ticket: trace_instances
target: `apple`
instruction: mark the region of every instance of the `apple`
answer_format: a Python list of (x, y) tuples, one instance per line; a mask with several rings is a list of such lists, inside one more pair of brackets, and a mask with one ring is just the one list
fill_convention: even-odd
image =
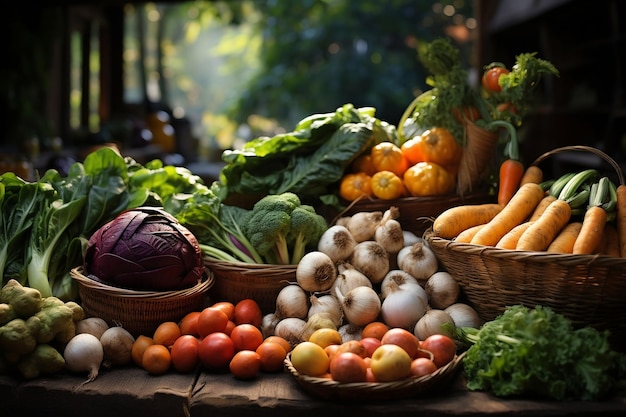
[(360, 340), (360, 343), (364, 346), (367, 353), (367, 356), (371, 358), (372, 355), (375, 350), (381, 345), (381, 341), (379, 339), (372, 337), (365, 337)]
[(442, 367), (453, 360), (456, 354), (457, 347), (455, 341), (446, 335), (440, 334), (435, 334), (428, 337), (421, 342), (420, 348), (428, 352), (432, 353), (433, 357), (432, 360), (438, 368)]
[(387, 382), (400, 380), (410, 376), (412, 359), (406, 351), (400, 346), (393, 344), (382, 344), (373, 352), (371, 359), (370, 367), (376, 380), (382, 382)]

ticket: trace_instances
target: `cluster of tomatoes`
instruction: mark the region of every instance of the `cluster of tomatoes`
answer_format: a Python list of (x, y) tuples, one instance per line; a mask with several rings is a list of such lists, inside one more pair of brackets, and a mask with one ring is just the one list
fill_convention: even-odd
[(290, 352), (290, 360), (293, 367), (299, 374), (315, 377), (328, 378), (341, 383), (362, 382), (392, 382), (411, 377), (419, 377), (428, 375), (449, 363), (455, 358), (457, 349), (455, 341), (444, 334), (434, 334), (421, 341), (412, 333), (405, 329), (387, 326), (384, 322), (375, 321), (364, 327), (359, 339), (343, 341), (339, 332), (329, 328), (318, 329), (306, 341), (298, 343)]
[(388, 200), (410, 196), (425, 196), (442, 195), (452, 192), (456, 184), (456, 177), (463, 150), (454, 137), (446, 128), (434, 127), (398, 145), (391, 142), (382, 142), (376, 145), (367, 153), (360, 155), (353, 163), (350, 172), (345, 174), (340, 183), (339, 196), (348, 201), (353, 201), (364, 196)]
[(223, 301), (217, 302), (199, 311), (190, 312), (178, 322), (165, 322), (160, 324), (151, 336), (141, 335), (136, 338), (132, 348), (132, 361), (153, 375), (165, 374), (172, 369), (181, 373), (195, 372), (199, 368), (211, 372), (229, 372), (239, 379), (252, 379), (262, 372), (279, 372), (283, 370), (285, 357), (291, 349), (290, 343), (283, 338), (276, 336), (264, 337), (260, 329), (262, 318), (262, 312), (257, 302), (251, 299), (245, 299), (235, 303)]

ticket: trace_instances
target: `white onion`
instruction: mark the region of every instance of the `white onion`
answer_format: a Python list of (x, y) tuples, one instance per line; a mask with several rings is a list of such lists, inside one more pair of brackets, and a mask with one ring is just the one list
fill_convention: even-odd
[(339, 290), (337, 294), (344, 316), (349, 323), (360, 326), (368, 324), (377, 319), (380, 313), (381, 303), (379, 296), (373, 288), (361, 286), (353, 289), (344, 296)]
[(420, 283), (426, 280), (437, 271), (439, 266), (437, 256), (428, 245), (426, 241), (420, 238), (417, 242), (410, 246), (406, 246), (399, 251), (397, 257), (397, 263), (399, 268), (407, 272), (417, 279)]
[(435, 309), (430, 309), (416, 322), (414, 329), (414, 334), (419, 340), (423, 340), (434, 334), (443, 334), (453, 338), (455, 337), (455, 324), (450, 315), (443, 310)]
[(93, 335), (99, 339), (102, 335), (109, 327), (108, 323), (103, 319), (99, 317), (91, 317), (80, 320), (76, 324), (76, 334), (84, 333), (88, 333)]
[(380, 290), (381, 296), (383, 299), (387, 296), (390, 291), (396, 290), (401, 287), (405, 284), (409, 285), (411, 284), (416, 285), (421, 287), (418, 282), (416, 278), (415, 278), (407, 272), (400, 269), (392, 269), (386, 274), (381, 283)]
[(104, 356), (103, 363), (107, 366), (119, 366), (128, 364), (132, 361), (132, 357), (131, 353), (133, 344), (136, 340), (129, 331), (119, 326), (114, 326), (105, 331), (100, 338), (100, 343), (102, 344)]
[(331, 226), (323, 233), (318, 242), (318, 250), (326, 254), (335, 262), (346, 259), (351, 255), (354, 248), (357, 242), (346, 226), (334, 224), (336, 225)]
[(383, 301), (381, 307), (381, 314), (384, 322), (391, 327), (399, 327), (411, 331), (417, 322), (425, 313), (428, 307), (423, 298), (413, 289), (402, 289), (390, 292)]
[(444, 271), (440, 271), (433, 274), (427, 281), (424, 287), (428, 297), (429, 305), (434, 308), (443, 309), (457, 302), (460, 295), (460, 287), (457, 281), (447, 272)]
[(95, 380), (98, 374), (104, 358), (104, 352), (103, 347), (99, 339), (93, 335), (88, 333), (82, 333), (74, 336), (68, 343), (64, 349), (63, 357), (64, 357), (67, 369), (73, 372), (88, 372), (88, 378), (81, 385)]
[(276, 306), (275, 313), (278, 318), (281, 319), (289, 317), (294, 317), (302, 319), (306, 318), (309, 307), (308, 302), (308, 295), (298, 284), (289, 284), (280, 290), (276, 298)]
[(390, 269), (390, 265), (389, 254), (382, 245), (374, 241), (365, 241), (357, 244), (354, 249), (352, 255), (349, 260), (350, 264), (369, 278), (372, 283), (376, 284), (381, 282)]
[(337, 276), (337, 270), (334, 261), (326, 254), (320, 251), (312, 251), (305, 254), (299, 262), (296, 268), (296, 278), (297, 282), (303, 290), (311, 292), (325, 291), (330, 289)]
[(479, 328), (482, 322), (478, 314), (475, 309), (467, 304), (463, 303), (454, 303), (443, 310), (450, 315), (454, 322), (456, 327), (466, 327)]

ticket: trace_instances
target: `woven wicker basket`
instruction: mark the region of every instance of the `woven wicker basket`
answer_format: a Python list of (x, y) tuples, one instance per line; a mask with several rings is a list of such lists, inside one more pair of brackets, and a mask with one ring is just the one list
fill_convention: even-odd
[[(626, 259), (599, 255), (578, 255), (508, 250), (487, 246), (456, 242), (433, 236), (430, 228), (424, 235), (444, 267), (459, 283), (470, 304), (474, 307), (482, 320), (492, 320), (504, 311), (507, 306), (521, 304), (531, 307), (538, 305), (547, 306), (569, 318), (576, 327), (589, 326), (602, 330), (610, 330), (612, 343), (620, 350), (626, 349), (626, 311), (623, 306), (626, 301)], [(570, 150), (589, 152), (602, 157), (614, 167), (622, 184), (624, 180), (618, 165), (604, 153), (592, 148), (576, 146), (556, 149), (541, 156), (535, 164), (556, 153)]]
[(456, 194), (450, 194), (439, 196), (417, 197), (408, 197), (390, 200), (376, 199), (366, 199), (360, 200), (348, 206), (339, 216), (348, 216), (358, 212), (363, 212), (384, 211), (394, 206), (399, 208), (400, 217), (397, 219), (406, 231), (408, 230), (420, 236), (425, 232), (431, 223), (432, 218), (440, 214), (448, 208), (464, 204), (472, 204), (493, 202), (495, 198), (486, 191), (465, 194), (463, 197)]
[(78, 282), (80, 301), (87, 316), (103, 318), (109, 325), (119, 325), (123, 327), (136, 337), (141, 334), (151, 335), (161, 322), (170, 321), (177, 322), (189, 312), (202, 310), (206, 305), (206, 294), (215, 281), (211, 273), (206, 274), (206, 279), (187, 289), (172, 291), (136, 291), (107, 285), (83, 275), (83, 267), (77, 267), (70, 271), (71, 277)]
[(315, 397), (327, 400), (344, 400), (373, 401), (416, 398), (437, 395), (442, 395), (457, 375), (465, 353), (458, 355), (449, 363), (429, 375), (418, 377), (407, 378), (399, 381), (374, 383), (370, 382), (341, 383), (327, 378), (312, 377), (300, 374), (293, 366), (290, 360), (290, 353), (284, 361), (286, 368), (291, 374), (302, 389)]
[(256, 301), (264, 313), (270, 313), (275, 311), (276, 303), (276, 298), (281, 289), (291, 282), (295, 282), (296, 265), (277, 265), (222, 261), (209, 257), (205, 257), (205, 266), (212, 271), (215, 277), (215, 283), (209, 293), (213, 301), (227, 301), (235, 303), (244, 299), (252, 299)]

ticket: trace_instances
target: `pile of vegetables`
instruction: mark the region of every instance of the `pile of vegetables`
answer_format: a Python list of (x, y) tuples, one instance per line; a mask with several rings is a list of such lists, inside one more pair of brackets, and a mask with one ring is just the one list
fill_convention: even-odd
[(616, 219), (620, 217), (618, 191), (622, 186), (618, 187), (608, 178), (595, 169), (586, 169), (581, 171), (567, 173), (556, 179), (540, 182), (524, 182), (506, 204), (491, 204), (463, 205), (450, 208), (437, 216), (433, 224), (433, 235), (457, 242), (491, 246), (510, 250), (543, 251), (552, 253), (597, 254), (620, 257), (620, 242), (626, 242), (626, 237), (620, 237), (620, 230), (626, 230)]
[(9, 280), (0, 290), (0, 373), (14, 373), (25, 379), (33, 379), (45, 374), (52, 374), (65, 369), (65, 361), (61, 352), (69, 341), (75, 336), (77, 323), (85, 317), (84, 311), (80, 305), (72, 301), (65, 302), (54, 296), (43, 297), (40, 291), (30, 287), (22, 286), (17, 280)]
[(363, 327), (375, 321), (380, 321), (391, 327), (403, 328), (422, 340), (433, 334), (451, 332), (442, 327), (443, 323), (478, 326), (480, 321), (476, 312), (468, 305), (460, 302), (460, 286), (447, 272), (440, 270), (436, 256), (425, 240), (403, 229), (398, 221), (399, 209), (391, 206), (387, 211), (358, 212), (350, 216), (341, 217), (321, 236), (316, 249), (303, 256), (296, 269), (296, 281), (283, 288), (277, 296), (275, 311), (264, 316), (262, 328), (265, 335), (277, 335), (295, 344), (307, 340), (316, 329), (327, 328), (338, 330), (344, 341), (358, 339)]
[(626, 374), (626, 356), (611, 349), (608, 339), (608, 334), (589, 327), (574, 329), (568, 319), (546, 307), (537, 306), (532, 308), (516, 305), (507, 308), (499, 317), (483, 324), (480, 328), (457, 328), (458, 338), (469, 346), (463, 362), (467, 385), (470, 390), (490, 390), (497, 396), (508, 397), (525, 395), (562, 400), (600, 400), (620, 386)]

